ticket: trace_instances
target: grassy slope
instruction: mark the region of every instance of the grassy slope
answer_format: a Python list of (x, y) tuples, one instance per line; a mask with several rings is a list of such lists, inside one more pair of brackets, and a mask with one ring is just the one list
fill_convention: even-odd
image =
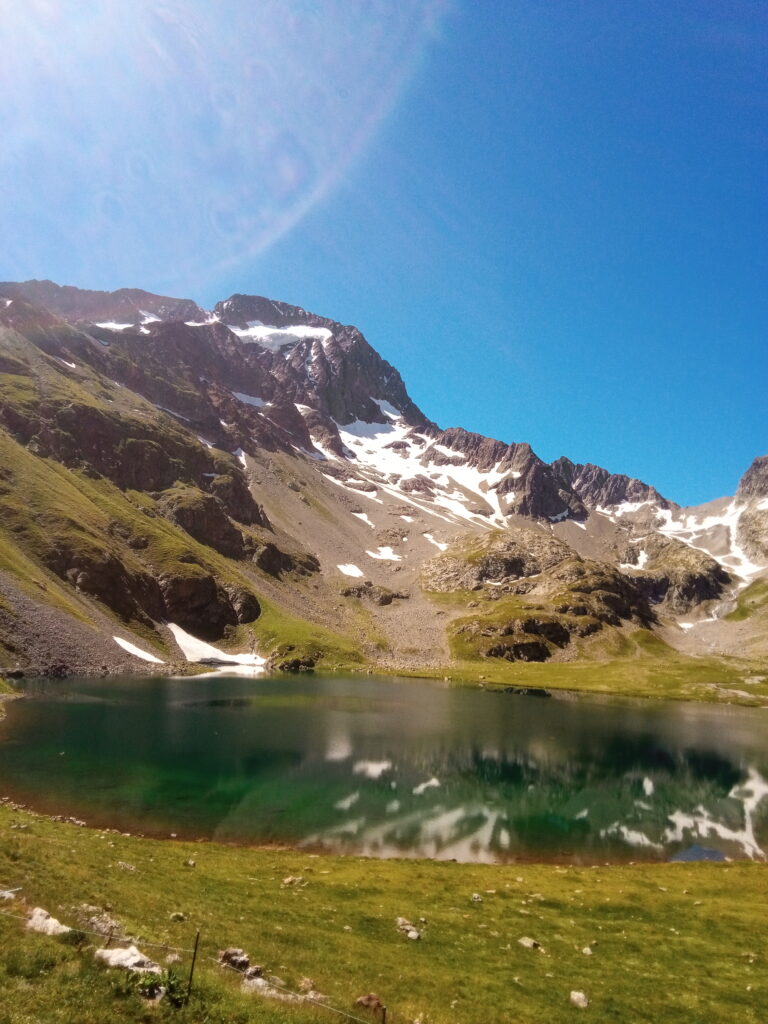
[[(122, 491), (106, 480), (93, 480), (50, 459), (39, 459), (0, 431), (0, 461), (13, 475), (13, 487), (0, 487), (0, 567), (10, 572), (30, 596), (49, 603), (82, 620), (87, 619), (87, 603), (40, 563), (55, 544), (64, 544), (71, 550), (112, 551), (131, 572), (173, 572), (181, 576), (212, 571), (218, 580), (258, 591), (258, 571), (228, 559), (190, 537), (185, 531), (153, 513), (153, 501), (139, 492)], [(363, 659), (353, 639), (288, 615), (272, 603), (265, 603), (265, 614), (257, 623), (261, 652), (266, 653), (292, 645), (298, 655), (323, 650), (328, 660), (344, 665), (359, 665)], [(168, 653), (162, 637), (137, 620), (120, 626), (131, 628), (139, 638), (162, 653)], [(121, 540), (120, 534), (145, 538), (146, 545), (136, 553)], [(191, 555), (195, 564), (186, 561)], [(104, 605), (102, 611), (112, 614)]]
[[(352, 1009), (353, 998), (372, 989), (389, 1005), (389, 1021), (410, 1022), (420, 1014), (426, 1024), (513, 1021), (523, 1024), (559, 1024), (579, 1017), (568, 998), (572, 988), (587, 992), (594, 1021), (762, 1023), (768, 999), (765, 945), (760, 939), (768, 911), (768, 874), (760, 865), (669, 865), (592, 868), (523, 865), (479, 866), (423, 861), (373, 861), (357, 858), (313, 857), (302, 852), (147, 840), (79, 828), (0, 807), (0, 886), (21, 886), (29, 905), (41, 905), (66, 922), (76, 923), (74, 907), (86, 902), (104, 909), (142, 939), (189, 948), (196, 929), (202, 930), (202, 953), (193, 1003), (187, 1011), (146, 1011), (135, 996), (125, 994), (114, 973), (93, 968), (90, 956), (56, 940), (23, 934), (20, 922), (0, 914), (0, 1024), (165, 1020), (189, 1022), (333, 1020), (329, 1012), (288, 1008), (239, 994), (236, 976), (224, 973), (206, 958), (227, 945), (242, 946), (260, 963), (294, 987), (306, 975), (340, 1008)], [(394, 928), (398, 915), (427, 919), (422, 942), (410, 942)], [(523, 948), (517, 940), (530, 935), (544, 946), (544, 953)], [(307, 887), (281, 886), (288, 875), (304, 877)], [(169, 920), (175, 910), (186, 914), (183, 923)], [(483, 894), (483, 903), (472, 902), (472, 892)], [(19, 912), (18, 902), (2, 907)]]
[(768, 607), (768, 582), (761, 580), (756, 580), (748, 587), (741, 591), (737, 599), (737, 607), (724, 618), (728, 621), (740, 622), (748, 619), (757, 612)]
[[(288, 657), (322, 657), (325, 664), (359, 669), (365, 660), (352, 637), (334, 631), (305, 619), (298, 618), (270, 601), (260, 597), (262, 613), (252, 628), (257, 636), (258, 650), (263, 655), (276, 654)], [(232, 631), (232, 637), (245, 644), (250, 627), (238, 627), (237, 631)]]
[[(526, 602), (514, 598), (489, 602), (471, 616), (456, 618), (448, 624), (454, 662), (449, 667), (426, 674), (488, 685), (531, 687), (639, 697), (762, 705), (768, 704), (768, 674), (765, 663), (746, 659), (711, 657), (692, 657), (680, 654), (649, 630), (641, 629), (619, 631), (609, 627), (597, 634), (572, 644), (578, 655), (577, 660), (539, 663), (508, 662), (500, 658), (478, 658), (475, 638), (468, 639), (456, 630), (465, 621), (482, 614), (491, 623), (524, 614), (536, 614)], [(468, 600), (479, 600), (477, 593), (429, 594), (438, 606), (447, 610), (464, 609)]]

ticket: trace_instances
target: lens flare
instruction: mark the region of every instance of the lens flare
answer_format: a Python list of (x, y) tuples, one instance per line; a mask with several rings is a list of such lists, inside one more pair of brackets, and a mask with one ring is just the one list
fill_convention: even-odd
[[(57, 262), (54, 254), (66, 245), (70, 264), (79, 264), (85, 274), (108, 264), (122, 276), (138, 275), (149, 251), (168, 266), (168, 279), (239, 263), (261, 253), (298, 224), (308, 211), (332, 190), (373, 137), (439, 33), (446, 10), (446, 0), (374, 0), (354, 5), (345, 0), (262, 0), (258, 5), (242, 0), (176, 0), (158, 4), (155, 0), (29, 0), (23, 5), (1, 3), (0, 42), (4, 56), (0, 71), (4, 103), (0, 173), (4, 196), (12, 198), (14, 224), (22, 218), (28, 227), (14, 254), (20, 272), (36, 273)], [(0, 218), (8, 237), (9, 209)]]

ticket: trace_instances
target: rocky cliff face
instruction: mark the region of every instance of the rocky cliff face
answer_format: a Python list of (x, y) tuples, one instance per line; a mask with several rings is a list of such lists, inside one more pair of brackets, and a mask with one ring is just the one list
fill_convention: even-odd
[(739, 483), (737, 491), (737, 498), (744, 500), (768, 498), (768, 455), (757, 457), (742, 477)]
[(626, 503), (639, 503), (650, 502), (661, 508), (671, 508), (676, 506), (660, 495), (655, 488), (636, 479), (620, 474), (612, 474), (601, 467), (590, 464), (576, 464), (564, 457), (560, 457), (551, 466), (556, 477), (567, 487), (573, 490), (590, 509), (620, 505)]

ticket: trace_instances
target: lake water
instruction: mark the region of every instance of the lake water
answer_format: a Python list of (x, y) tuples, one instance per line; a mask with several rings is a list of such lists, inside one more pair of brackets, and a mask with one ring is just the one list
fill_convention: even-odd
[(247, 843), (284, 842), (340, 852), (480, 861), (551, 860), (579, 862), (712, 857), (762, 857), (768, 846), (768, 710), (703, 705), (562, 699), (454, 688), (418, 681), (371, 677), (283, 677), (277, 678), (95, 679), (25, 682), (27, 698), (6, 705), (7, 719), (0, 723), (0, 795), (10, 795), (38, 809), (85, 818), (88, 823), (148, 834), (189, 836)]

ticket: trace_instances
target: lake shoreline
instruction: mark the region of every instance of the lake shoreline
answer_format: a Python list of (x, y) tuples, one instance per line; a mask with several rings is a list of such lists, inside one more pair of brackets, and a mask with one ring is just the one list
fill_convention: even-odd
[[(446, 684), (462, 689), (576, 700), (584, 698), (604, 700), (627, 699), (652, 702), (669, 701), (768, 708), (768, 676), (763, 668), (724, 665), (722, 671), (738, 672), (740, 684), (751, 686), (751, 690), (734, 689), (734, 680), (714, 680), (712, 665), (697, 666), (693, 658), (685, 669), (697, 669), (693, 679), (677, 680), (678, 666), (652, 663), (645, 665), (640, 678), (620, 679), (623, 668), (630, 678), (638, 669), (628, 662), (574, 662), (545, 664), (481, 665), (401, 667), (391, 664), (363, 667), (359, 665), (322, 667), (310, 672), (253, 672), (252, 679), (279, 678), (288, 681), (311, 675), (321, 678), (355, 676), (364, 679), (372, 677), (393, 677)], [(106, 673), (102, 670), (60, 673), (54, 676), (33, 669), (14, 673), (14, 678), (27, 680), (87, 678), (92, 679), (130, 677), (175, 679), (209, 677), (228, 678), (227, 666), (213, 667), (203, 663), (181, 662), (161, 666), (139, 665), (124, 671)], [(251, 678), (247, 673), (233, 666), (232, 677)], [(0, 708), (4, 699), (11, 699), (19, 694), (0, 694)]]
[[(169, 833), (159, 830), (130, 831), (109, 823), (99, 824), (98, 820), (84, 820), (64, 810), (56, 811), (36, 806), (9, 793), (0, 793), (0, 807), (53, 823), (73, 825), (93, 833), (130, 838), (139, 841), (192, 845), (203, 848), (211, 846), (265, 853), (293, 854), (298, 857), (366, 860), (374, 864), (385, 862), (396, 862), (412, 864), (455, 865), (493, 869), (530, 866), (557, 868), (612, 868), (673, 865), (681, 862), (672, 858), (660, 859), (639, 856), (640, 851), (634, 851), (623, 858), (606, 861), (604, 855), (577, 859), (554, 856), (546, 857), (523, 853), (507, 860), (477, 861), (414, 855), (403, 853), (378, 856), (353, 850), (342, 852), (319, 845), (280, 840), (255, 842), (244, 839), (202, 836), (183, 830), (177, 833)], [(730, 863), (750, 862), (750, 858), (742, 858)]]

